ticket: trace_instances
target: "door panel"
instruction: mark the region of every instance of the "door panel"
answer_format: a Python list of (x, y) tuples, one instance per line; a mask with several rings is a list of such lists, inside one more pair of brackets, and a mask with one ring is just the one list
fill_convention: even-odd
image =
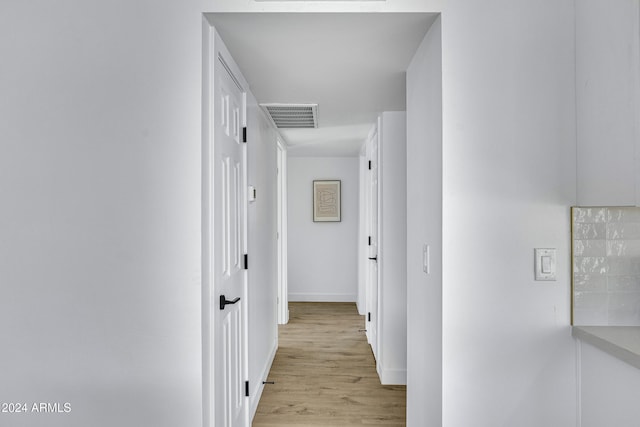
[(230, 263), (230, 239), (229, 235), (230, 225), (230, 214), (229, 210), (230, 194), (230, 188), (229, 157), (222, 159), (221, 166), (221, 175), (220, 179), (221, 183), (220, 194), (220, 199), (221, 205), (220, 214), (222, 222), (220, 233), (218, 234), (221, 238), (221, 245), (219, 253), (221, 258), (222, 276), (230, 276), (231, 272)]
[[(244, 114), (244, 93), (218, 56), (214, 72), (214, 99), (220, 100), (214, 104), (213, 116), (218, 118), (214, 131), (214, 165), (221, 165), (213, 173), (213, 219), (214, 235), (220, 237), (213, 242), (215, 258), (214, 290), (211, 310), (215, 317), (213, 334), (215, 350), (213, 356), (214, 385), (216, 401), (214, 426), (243, 427), (248, 426), (248, 409), (247, 398), (244, 393), (244, 385), (246, 378), (246, 352), (244, 307), (246, 303), (246, 271), (242, 265), (245, 248), (246, 206), (244, 202), (245, 174), (245, 148), (240, 137)], [(235, 303), (221, 305), (220, 296)]]
[(243, 393), (242, 368), (240, 361), (236, 356), (241, 350), (242, 343), (240, 318), (242, 318), (240, 308), (226, 316), (223, 322), (223, 338), (225, 349), (223, 357), (225, 391), (224, 396), (225, 415), (224, 426), (229, 427), (239, 425), (233, 422), (241, 418), (242, 414), (244, 399)]
[(233, 270), (237, 273), (242, 268), (241, 261), (243, 248), (242, 235), (241, 231), (243, 226), (241, 198), (241, 171), (242, 167), (239, 162), (235, 162), (233, 166), (233, 192), (233, 222), (232, 226), (233, 234)]

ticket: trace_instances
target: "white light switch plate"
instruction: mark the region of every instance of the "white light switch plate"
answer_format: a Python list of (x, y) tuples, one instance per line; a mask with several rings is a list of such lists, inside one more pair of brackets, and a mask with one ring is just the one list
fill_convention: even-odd
[(535, 281), (556, 281), (556, 249), (550, 248), (534, 248), (535, 256)]

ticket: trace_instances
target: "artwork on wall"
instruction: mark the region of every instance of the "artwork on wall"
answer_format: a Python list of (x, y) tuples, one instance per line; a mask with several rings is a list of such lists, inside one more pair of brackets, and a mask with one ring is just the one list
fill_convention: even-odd
[(341, 222), (341, 180), (313, 180), (313, 222)]

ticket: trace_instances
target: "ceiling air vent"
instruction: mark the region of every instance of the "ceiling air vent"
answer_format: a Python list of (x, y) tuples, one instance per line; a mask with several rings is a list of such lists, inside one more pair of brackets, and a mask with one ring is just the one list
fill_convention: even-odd
[(259, 104), (267, 113), (271, 118), (277, 128), (317, 128), (317, 104), (277, 104), (274, 103), (270, 104)]

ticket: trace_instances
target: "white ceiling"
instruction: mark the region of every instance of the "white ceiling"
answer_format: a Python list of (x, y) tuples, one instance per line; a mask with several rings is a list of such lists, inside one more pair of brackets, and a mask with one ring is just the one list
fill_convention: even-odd
[(379, 112), (386, 111), (400, 111), (405, 109), (405, 71), (418, 46), (435, 18), (434, 14), (416, 13), (216, 13), (208, 15), (242, 72), (259, 103), (318, 103), (318, 129), (279, 129), (289, 148), (289, 156), (356, 156)]

